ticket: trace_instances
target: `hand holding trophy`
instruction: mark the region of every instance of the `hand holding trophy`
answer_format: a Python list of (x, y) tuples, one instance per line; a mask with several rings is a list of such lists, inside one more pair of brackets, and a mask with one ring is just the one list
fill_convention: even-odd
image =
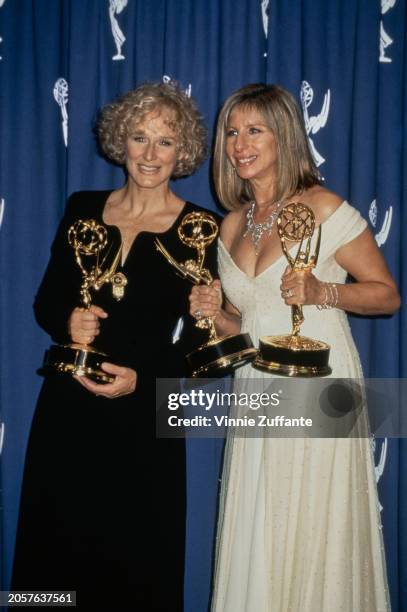
[[(320, 377), (329, 375), (332, 371), (328, 364), (330, 347), (326, 343), (299, 335), (304, 318), (302, 306), (294, 304), (291, 308), (292, 320), (292, 335), (267, 336), (260, 339), (259, 352), (252, 365), (259, 369), (286, 376), (301, 377)], [(309, 271), (316, 266), (320, 249), (321, 235), (321, 226), (319, 226), (314, 251), (311, 255), (311, 243), (315, 228), (315, 218), (311, 208), (301, 203), (290, 203), (281, 210), (277, 219), (277, 227), (282, 249), (293, 271)], [(298, 249), (294, 258), (288, 250), (287, 242), (298, 242)]]
[[(199, 328), (209, 330), (209, 338), (207, 342), (186, 356), (193, 377), (204, 376), (210, 376), (219, 371), (242, 365), (253, 358), (257, 352), (253, 345), (249, 334), (245, 333), (218, 338), (213, 317), (202, 317), (196, 321), (195, 325)], [(210, 285), (213, 281), (213, 277), (208, 269), (204, 268), (205, 255), (206, 248), (216, 239), (218, 232), (218, 226), (213, 216), (208, 213), (193, 212), (186, 215), (182, 220), (178, 229), (178, 235), (182, 243), (197, 250), (196, 260), (188, 260), (183, 263), (177, 262), (170, 254), (158, 238), (156, 241), (156, 247), (164, 256), (170, 264), (174, 266), (179, 273), (193, 283)]]
[[(117, 301), (123, 297), (127, 280), (124, 274), (116, 271), (121, 255), (121, 245), (112, 261), (108, 263), (111, 253), (111, 248), (108, 244), (107, 230), (105, 226), (98, 224), (94, 219), (88, 220), (78, 220), (68, 229), (68, 241), (74, 252), (75, 260), (81, 271), (83, 281), (79, 291), (82, 309), (90, 310), (92, 302), (91, 289), (98, 291), (104, 283), (111, 283), (113, 296)], [(101, 363), (108, 360), (108, 356), (104, 353), (87, 344), (72, 343), (68, 345), (52, 345), (45, 354), (43, 370), (66, 373), (79, 376), (85, 376), (99, 383), (108, 383), (113, 381), (114, 377), (101, 370)]]

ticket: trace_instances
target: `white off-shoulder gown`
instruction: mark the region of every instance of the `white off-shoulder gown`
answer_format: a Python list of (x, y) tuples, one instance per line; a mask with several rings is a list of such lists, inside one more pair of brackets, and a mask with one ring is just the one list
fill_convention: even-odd
[[(220, 500), (212, 612), (388, 612), (390, 607), (373, 457), (369, 437), (337, 438), (259, 438), (236, 436), (230, 431), (226, 446)], [(250, 333), (255, 344), (262, 335), (291, 333), (291, 311), (282, 300), (279, 287), (287, 262), (284, 255), (256, 278), (250, 278), (237, 267), (221, 241), (219, 241), (219, 267), (222, 284), (227, 298), (242, 313), (242, 331)], [(345, 313), (338, 309), (320, 311), (314, 306), (304, 307), (305, 320), (300, 333), (331, 344), (330, 364), (335, 378), (362, 378), (362, 372), (359, 358)], [(322, 240), (316, 275), (322, 281), (345, 283), (346, 273), (335, 261), (334, 254), (342, 246), (358, 236), (368, 224), (353, 207), (345, 201), (322, 225)], [(262, 373), (247, 365), (235, 373), (240, 392), (245, 391), (246, 379), (255, 377), (270, 382), (270, 375)]]

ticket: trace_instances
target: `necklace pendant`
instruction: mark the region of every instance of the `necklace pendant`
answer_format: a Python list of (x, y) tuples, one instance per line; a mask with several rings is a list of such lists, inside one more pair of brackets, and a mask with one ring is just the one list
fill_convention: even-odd
[(283, 202), (281, 201), (277, 203), (275, 208), (271, 214), (267, 217), (265, 221), (259, 223), (255, 223), (254, 218), (255, 201), (251, 201), (251, 205), (246, 214), (246, 228), (242, 238), (250, 235), (254, 248), (256, 256), (258, 255), (258, 247), (261, 239), (264, 232), (268, 232), (269, 236), (270, 236), (274, 225), (278, 215), (279, 210)]
[(111, 279), (113, 296), (118, 302), (124, 297), (125, 288), (128, 283), (126, 276), (123, 273), (119, 272), (113, 275)]

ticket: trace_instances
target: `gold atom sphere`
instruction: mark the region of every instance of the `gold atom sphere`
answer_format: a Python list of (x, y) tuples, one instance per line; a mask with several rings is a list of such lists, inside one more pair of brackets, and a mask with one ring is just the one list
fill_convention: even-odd
[(193, 212), (186, 215), (182, 220), (178, 230), (178, 234), (180, 239), (185, 245), (196, 248), (206, 246), (212, 243), (215, 239), (218, 233), (218, 226), (213, 216), (208, 213), (198, 212)]
[(283, 208), (280, 212), (277, 219), (277, 226), (280, 237), (290, 241), (294, 241), (296, 242), (312, 236), (315, 228), (315, 217), (313, 212), (307, 205), (300, 203), (290, 203)]
[(106, 228), (102, 225), (97, 224), (96, 220), (90, 219), (92, 220), (78, 220), (69, 228), (68, 235), (69, 244), (76, 250), (85, 255), (96, 255), (106, 246), (108, 237)]

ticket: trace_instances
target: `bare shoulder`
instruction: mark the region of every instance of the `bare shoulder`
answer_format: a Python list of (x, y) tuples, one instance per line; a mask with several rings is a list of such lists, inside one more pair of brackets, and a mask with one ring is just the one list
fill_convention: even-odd
[(317, 185), (309, 189), (299, 196), (299, 200), (310, 206), (314, 213), (318, 224), (322, 223), (334, 213), (339, 207), (343, 203), (344, 199), (333, 192), (321, 186)]
[(245, 222), (246, 214), (248, 205), (243, 205), (239, 210), (233, 211), (227, 214), (224, 218), (221, 225), (220, 232), (220, 236), (223, 243), (228, 250), (233, 241), (236, 235), (241, 232), (241, 229)]

